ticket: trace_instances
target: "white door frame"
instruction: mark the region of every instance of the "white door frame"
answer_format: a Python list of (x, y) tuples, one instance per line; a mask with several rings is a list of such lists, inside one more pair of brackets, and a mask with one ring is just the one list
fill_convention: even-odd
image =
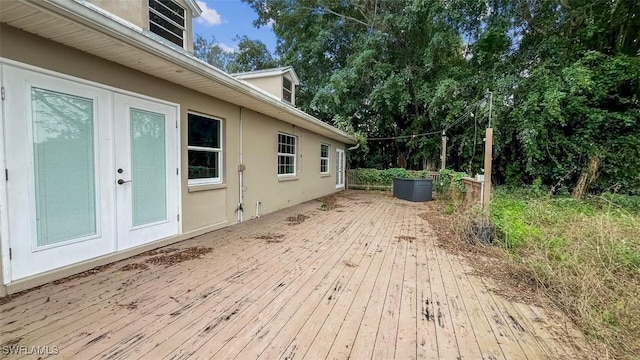
[[(11, 267), (9, 253), (8, 213), (7, 186), (7, 182), (5, 176), (0, 176), (0, 259), (2, 275), (2, 281), (0, 285), (9, 283), (11, 279)], [(5, 133), (5, 103), (4, 99), (0, 99), (0, 169), (6, 169)], [(4, 98), (4, 78), (2, 62), (0, 62), (0, 86), (2, 86), (2, 95)]]
[[(178, 124), (179, 111), (177, 106), (171, 106), (133, 96), (115, 93), (114, 97), (115, 135), (115, 161), (114, 174), (118, 180), (115, 181), (116, 195), (117, 250), (122, 250), (155, 241), (164, 238), (177, 235), (180, 231), (178, 216), (179, 216), (178, 199), (180, 177), (179, 170), (180, 154), (173, 151), (173, 145), (177, 142), (179, 129)], [(132, 187), (139, 183), (142, 179), (132, 179), (131, 167), (130, 117), (130, 109), (135, 109), (165, 115), (165, 142), (167, 146), (165, 152), (166, 195), (167, 219), (159, 222), (137, 226), (132, 225)], [(119, 179), (126, 180), (124, 184), (117, 184)], [(124, 173), (118, 174), (118, 169), (122, 169)]]
[(339, 147), (336, 151), (336, 188), (345, 188), (345, 153), (344, 149), (339, 149)]
[[(6, 75), (3, 70), (4, 64), (21, 70), (31, 71), (37, 74), (51, 76), (61, 80), (70, 81), (80, 85), (85, 85), (120, 94), (133, 96), (166, 105), (176, 107), (176, 125), (175, 152), (177, 161), (176, 166), (180, 169), (181, 165), (180, 109), (179, 104), (158, 99), (83, 79), (41, 68), (9, 59), (0, 57), (0, 85), (6, 88)], [(9, 215), (8, 184), (3, 174), (0, 178), (0, 242), (2, 265), (2, 283), (8, 284), (18, 279), (12, 271), (12, 261), (10, 257)], [(6, 103), (11, 100), (11, 94), (7, 94), (7, 99), (0, 102), (0, 170), (7, 167), (6, 135)], [(181, 170), (178, 171), (176, 186), (177, 215), (182, 217), (182, 189)], [(110, 128), (109, 137), (113, 137), (113, 120), (110, 120)], [(177, 233), (182, 234), (182, 221), (179, 220)], [(113, 161), (109, 164), (114, 171)], [(115, 203), (115, 196), (112, 192), (112, 198)], [(115, 239), (114, 235), (113, 240), (115, 252)], [(111, 209), (115, 212), (115, 205)], [(110, 171), (108, 176), (115, 172)]]
[[(5, 146), (12, 151), (6, 157), (6, 165), (9, 171), (9, 179), (7, 183), (7, 203), (11, 208), (7, 208), (9, 240), (12, 258), (10, 262), (12, 280), (26, 277), (114, 252), (115, 246), (113, 207), (113, 189), (108, 186), (109, 170), (112, 159), (111, 139), (112, 93), (103, 89), (3, 64), (3, 76), (5, 91), (11, 90), (11, 97), (5, 99), (4, 108), (7, 121), (13, 116), (13, 121), (4, 123), (5, 137)], [(33, 137), (32, 107), (32, 88), (38, 88), (91, 100), (93, 108), (93, 136), (94, 166), (93, 170), (95, 203), (95, 234), (88, 235), (46, 245), (38, 245), (36, 227), (36, 203)]]

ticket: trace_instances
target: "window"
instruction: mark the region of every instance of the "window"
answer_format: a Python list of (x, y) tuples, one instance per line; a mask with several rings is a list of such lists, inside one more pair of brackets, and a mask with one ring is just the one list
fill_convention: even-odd
[(221, 120), (193, 113), (188, 113), (188, 184), (192, 185), (222, 183), (222, 157)]
[(278, 170), (278, 175), (295, 175), (296, 173), (295, 163), (296, 153), (296, 138), (295, 136), (279, 133), (278, 136), (278, 160), (277, 164)]
[(284, 77), (283, 80), (283, 96), (282, 96), (284, 100), (290, 103), (292, 103), (292, 91), (293, 93), (292, 82), (288, 78)]
[(320, 170), (321, 174), (328, 174), (329, 172), (329, 145), (325, 144), (321, 144), (320, 147)]
[(175, 44), (181, 47), (184, 47), (185, 30), (185, 9), (184, 9), (171, 0), (149, 0), (149, 19), (150, 31)]

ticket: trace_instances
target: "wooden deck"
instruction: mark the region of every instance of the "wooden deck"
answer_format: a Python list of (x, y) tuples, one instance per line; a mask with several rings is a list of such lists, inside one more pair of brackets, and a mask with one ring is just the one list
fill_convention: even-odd
[[(339, 198), (340, 208), (321, 212), (319, 202), (313, 201), (180, 243), (172, 249), (184, 249), (201, 246), (213, 249), (198, 259), (180, 262), (170, 266), (147, 263), (152, 254), (128, 259), (91, 275), (41, 287), (0, 306), (0, 344), (8, 345), (36, 346), (50, 346), (41, 351), (59, 354), (50, 358), (165, 359), (193, 358), (206, 359), (457, 359), (513, 359), (582, 358), (574, 347), (558, 341), (556, 331), (566, 326), (550, 318), (539, 308), (505, 300), (488, 290), (489, 282), (471, 275), (461, 260), (436, 246), (432, 228), (418, 216), (425, 206), (374, 194), (350, 192)], [(304, 221), (292, 226), (285, 219), (300, 214), (310, 217)], [(121, 270), (125, 265), (147, 269)], [(6, 358), (21, 358), (23, 351)], [(25, 358), (48, 357), (29, 355)]]

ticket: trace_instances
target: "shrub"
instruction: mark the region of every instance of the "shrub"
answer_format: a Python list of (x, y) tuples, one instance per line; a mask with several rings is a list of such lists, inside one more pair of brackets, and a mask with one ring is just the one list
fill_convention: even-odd
[(384, 170), (362, 168), (364, 169), (356, 169), (356, 179), (359, 185), (374, 185), (391, 186), (394, 178), (424, 178), (428, 175), (426, 171), (421, 171), (409, 170), (402, 168), (392, 168)]

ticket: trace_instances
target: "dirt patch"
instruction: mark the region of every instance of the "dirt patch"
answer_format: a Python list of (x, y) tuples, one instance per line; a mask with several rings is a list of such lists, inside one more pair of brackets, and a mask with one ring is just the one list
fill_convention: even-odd
[(123, 271), (141, 270), (145, 270), (149, 268), (148, 265), (147, 265), (143, 263), (131, 263), (133, 264), (128, 264), (123, 266), (118, 270)]
[(132, 302), (125, 304), (117, 304), (117, 306), (130, 310), (134, 310), (138, 308), (138, 306), (137, 301), (132, 301)]
[(8, 295), (0, 298), (0, 306), (3, 305), (7, 304), (14, 300), (15, 299), (20, 297), (24, 295), (28, 292), (32, 291), (32, 289), (30, 289), (17, 293)]
[(163, 254), (167, 254), (176, 252), (181, 250), (178, 248), (160, 248), (158, 249), (150, 250), (132, 257), (130, 258), (138, 258), (143, 257), (154, 256)]
[(161, 265), (167, 267), (186, 261), (197, 259), (206, 254), (210, 253), (214, 249), (207, 247), (203, 247), (198, 246), (170, 252), (161, 253), (162, 255), (153, 257), (144, 261), (147, 263), (160, 266)]
[(343, 264), (348, 267), (351, 267), (352, 268), (357, 266), (358, 265), (349, 260), (343, 260)]
[(401, 235), (403, 236), (397, 236), (396, 239), (398, 239), (398, 242), (403, 241), (409, 241), (410, 243), (417, 239), (415, 238), (417, 237), (411, 236)]
[(310, 217), (302, 214), (299, 214), (295, 216), (291, 216), (286, 218), (287, 224), (291, 226), (300, 224), (306, 220), (307, 219)]
[(325, 211), (329, 211), (342, 207), (344, 206), (338, 203), (338, 198), (335, 194), (331, 194), (320, 198), (316, 200), (321, 202), (320, 210)]
[(284, 238), (284, 235), (282, 234), (274, 234), (266, 233), (268, 234), (263, 234), (255, 237), (255, 239), (268, 240), (276, 240)]
[(471, 275), (490, 278), (500, 285), (499, 289), (493, 289), (493, 292), (498, 294), (509, 300), (545, 307), (551, 305), (550, 301), (539, 290), (537, 282), (534, 275), (513, 262), (503, 250), (492, 246), (487, 246), (482, 243), (468, 239), (469, 234), (466, 230), (468, 221), (461, 215), (457, 214), (445, 215), (445, 204), (437, 201), (427, 202), (427, 210), (417, 215), (429, 223), (434, 231), (437, 245), (451, 254), (461, 256), (473, 269)]
[(68, 277), (54, 281), (51, 283), (54, 285), (62, 284), (78, 278), (82, 278), (90, 276), (96, 274), (100, 273), (112, 267), (114, 265), (112, 264), (108, 264), (100, 266), (94, 268), (78, 274), (72, 275)]
[(285, 235), (281, 234), (263, 234), (256, 237), (255, 238), (257, 239), (266, 240), (266, 243), (279, 243), (283, 242), (283, 239)]

